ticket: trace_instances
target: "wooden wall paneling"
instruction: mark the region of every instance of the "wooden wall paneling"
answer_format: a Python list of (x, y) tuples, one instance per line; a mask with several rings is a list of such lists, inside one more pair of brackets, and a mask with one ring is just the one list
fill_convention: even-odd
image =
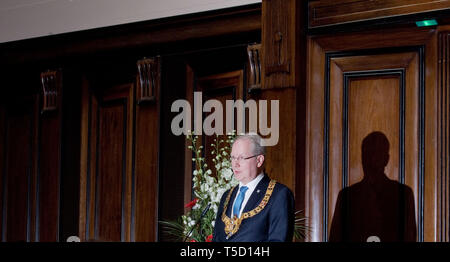
[(31, 180), (29, 192), (30, 200), (29, 199), (30, 207), (29, 211), (30, 213), (30, 219), (29, 234), (30, 236), (28, 241), (37, 241), (38, 235), (38, 228), (39, 226), (37, 222), (38, 218), (38, 187), (39, 157), (40, 159), (39, 146), (40, 132), (39, 128), (40, 124), (39, 120), (40, 108), (40, 103), (38, 95), (33, 95), (34, 99), (33, 108), (33, 116), (34, 120), (33, 125), (33, 130), (32, 153), (33, 163), (31, 166)]
[[(188, 163), (185, 154), (187, 147), (185, 144), (185, 139), (184, 135), (176, 136), (171, 132), (171, 125), (172, 119), (179, 113), (171, 112), (172, 103), (178, 99), (184, 99), (188, 91), (184, 88), (186, 85), (186, 65), (181, 56), (164, 56), (160, 58), (161, 60), (161, 83), (159, 92), (160, 104), (160, 126), (159, 149), (158, 158), (159, 168), (158, 187), (157, 220), (174, 220), (184, 213), (184, 205), (191, 200), (190, 190), (186, 183), (192, 178), (186, 170), (185, 166), (189, 167), (186, 163), (192, 166), (191, 156)], [(156, 236), (158, 241), (172, 241), (171, 236), (164, 234), (163, 227), (158, 224), (158, 231)], [(172, 150), (176, 148), (181, 150)]]
[[(348, 163), (347, 172), (348, 172), (346, 182), (343, 186), (352, 185), (362, 180), (364, 175), (361, 160), (361, 141), (371, 132), (375, 130), (383, 132), (389, 140), (390, 146), (389, 161), (385, 171), (389, 179), (400, 181), (404, 180), (401, 168), (405, 163), (399, 163), (400, 157), (400, 144), (404, 142), (401, 137), (404, 128), (400, 124), (402, 117), (398, 113), (401, 109), (401, 101), (404, 100), (404, 85), (400, 84), (403, 81), (401, 73), (393, 72), (384, 76), (370, 76), (366, 78), (352, 79), (349, 84), (347, 92), (348, 106), (347, 113), (348, 123), (347, 132), (348, 138), (346, 138), (348, 145), (347, 159)], [(415, 133), (416, 126), (412, 126), (411, 130)], [(371, 122), (366, 120), (371, 118)]]
[[(186, 68), (186, 98), (190, 105), (194, 105), (194, 92), (201, 92), (202, 96), (202, 104), (200, 110), (202, 110), (204, 103), (208, 100), (216, 100), (220, 102), (223, 108), (223, 132), (226, 133), (226, 100), (241, 100), (245, 102), (246, 98), (245, 92), (247, 85), (246, 78), (248, 72), (244, 69), (248, 62), (247, 50), (243, 49), (244, 45), (237, 48), (224, 48), (215, 52), (209, 52), (201, 53), (197, 56), (187, 61)], [(193, 154), (189, 149), (185, 149), (185, 204), (192, 200), (192, 169), (195, 167), (192, 161)], [(215, 169), (211, 156), (212, 146), (216, 137), (215, 135), (206, 135), (203, 129), (200, 138), (200, 143), (203, 147), (203, 153), (207, 162), (208, 168), (215, 174)], [(194, 106), (192, 106), (192, 130), (194, 131), (195, 125)], [(202, 119), (204, 125), (204, 120), (213, 112), (202, 112)], [(237, 130), (237, 118), (234, 118), (234, 129)], [(185, 147), (191, 143), (185, 138)], [(219, 140), (224, 139), (226, 135), (220, 135)], [(245, 123), (240, 123), (248, 126), (248, 118)], [(214, 127), (218, 124), (213, 122), (212, 125)], [(235, 117), (239, 114), (236, 109)], [(209, 61), (214, 61), (213, 65)]]
[(394, 1), (382, 0), (375, 0), (370, 2), (355, 0), (350, 0), (326, 1), (309, 1), (309, 27), (311, 28), (355, 22), (405, 15), (442, 10), (450, 7), (450, 1), (444, 1), (434, 0), (430, 1), (426, 0), (415, 1), (401, 0)]
[(251, 94), (251, 97), (260, 97), (269, 101), (275, 99), (279, 100), (280, 105), (279, 126), (279, 139), (278, 144), (267, 149), (266, 167), (276, 179), (290, 187), (295, 194), (296, 208), (304, 211), (305, 205), (304, 189), (306, 189), (304, 172), (306, 167), (304, 159), (307, 127), (306, 128), (305, 79), (306, 66), (305, 68), (306, 50), (305, 24), (307, 12), (307, 1), (276, 1), (263, 1), (262, 10), (262, 56), (261, 60), (262, 72), (262, 90), (261, 95)]
[[(231, 49), (236, 48), (235, 42), (240, 41), (239, 48), (244, 51), (243, 47), (248, 43), (258, 41), (255, 37), (261, 28), (261, 4), (254, 5), (180, 17), (136, 24), (130, 27), (115, 27), (83, 33), (74, 33), (67, 37), (62, 35), (46, 38), (22, 41), (12, 44), (6, 43), (1, 45), (2, 68), (17, 65), (43, 66), (56, 64), (70, 65), (87, 75), (81, 84), (82, 88), (81, 108), (79, 117), (68, 108), (70, 116), (66, 115), (66, 101), (61, 105), (61, 96), (57, 97), (59, 105), (49, 104), (44, 101), (54, 101), (56, 92), (53, 85), (45, 86), (42, 98), (42, 103), (33, 109), (35, 125), (33, 132), (34, 153), (31, 183), (30, 199), (31, 203), (28, 235), (31, 241), (65, 241), (66, 233), (78, 230), (82, 241), (118, 239), (116, 233), (104, 227), (107, 215), (117, 215), (105, 206), (99, 198), (104, 197), (100, 191), (110, 193), (104, 186), (111, 177), (105, 175), (104, 171), (109, 169), (106, 158), (117, 157), (110, 152), (102, 153), (105, 149), (114, 144), (105, 142), (111, 135), (104, 130), (100, 124), (108, 125), (102, 120), (108, 113), (108, 108), (104, 108), (106, 93), (102, 94), (99, 90), (103, 87), (101, 81), (107, 82), (104, 86), (110, 86), (109, 80), (115, 81), (117, 75), (93, 67), (103, 63), (100, 59), (104, 58), (104, 52), (121, 50), (118, 56), (125, 55), (129, 60), (129, 50), (132, 56), (150, 46), (159, 48), (172, 56), (190, 57), (194, 53), (206, 53), (210, 51), (208, 43), (213, 43), (213, 49), (222, 49), (224, 45), (231, 43)], [(153, 135), (157, 122), (156, 113), (158, 104), (126, 111), (133, 116), (126, 119), (133, 122), (123, 129), (127, 131), (125, 183), (119, 189), (127, 192), (124, 197), (123, 215), (120, 240), (151, 240), (157, 237), (152, 225), (146, 220), (153, 216), (149, 210), (159, 207), (150, 199), (158, 194), (157, 190), (152, 191), (153, 195), (144, 194), (144, 187), (150, 188), (157, 184), (156, 177), (148, 177), (147, 172), (155, 173), (158, 168), (154, 161), (157, 157), (155, 149), (163, 147), (154, 143), (158, 137)], [(214, 71), (218, 68), (235, 70), (238, 63), (242, 69), (242, 62), (218, 61), (213, 68), (206, 57), (204, 67)], [(73, 214), (68, 209), (78, 201), (79, 208), (73, 215), (79, 219), (78, 226), (73, 226), (67, 217)], [(70, 183), (76, 179), (80, 182), (79, 199), (72, 190), (78, 185)], [(68, 141), (80, 131), (79, 150), (73, 145), (77, 144), (78, 138)], [(77, 176), (77, 166), (72, 170), (74, 160), (80, 163), (79, 178)], [(153, 124), (138, 125), (133, 129), (134, 121), (141, 123), (149, 121)], [(180, 47), (177, 42), (188, 40), (188, 46)], [(67, 98), (71, 106), (76, 105), (75, 98)], [(134, 167), (133, 156), (142, 159)], [(79, 153), (78, 157), (70, 161), (70, 155)], [(120, 118), (120, 109), (111, 113)], [(8, 151), (3, 160), (11, 159)], [(116, 200), (110, 198), (112, 205), (118, 204)], [(143, 138), (150, 129), (152, 135)], [(133, 148), (134, 142), (143, 147)], [(248, 41), (246, 34), (250, 34), (252, 39)], [(72, 43), (74, 37), (78, 39), (76, 44)], [(151, 143), (151, 150), (144, 146)], [(173, 55), (174, 50), (182, 53)], [(223, 38), (227, 44), (220, 43)], [(154, 160), (148, 161), (148, 155)], [(116, 100), (112, 96), (107, 99)], [(7, 161), (3, 166), (7, 169)], [(116, 223), (114, 217), (111, 224)], [(2, 187), (9, 188), (4, 183)], [(3, 210), (9, 210), (2, 205)], [(133, 182), (139, 183), (136, 187)], [(3, 202), (7, 203), (6, 197)]]
[[(68, 55), (75, 56), (98, 52), (140, 48), (145, 49), (153, 45), (163, 46), (169, 43), (188, 41), (195, 39), (204, 39), (236, 34), (258, 32), (261, 28), (261, 4), (255, 4), (194, 14), (182, 15), (176, 18), (172, 17), (117, 26), (59, 35), (44, 38), (29, 40), (25, 42), (11, 44), (7, 43), (0, 45), (5, 48), (0, 51), (0, 55), (5, 63), (17, 64), (63, 57)], [(78, 39), (77, 43), (73, 42), (74, 37)]]
[(296, 76), (298, 77), (299, 50), (298, 35), (300, 29), (296, 27), (299, 23), (301, 15), (301, 1), (289, 0), (272, 0), (270, 1), (263, 1), (262, 12), (262, 57), (261, 61), (262, 65), (262, 88), (294, 87), (296, 83)]
[(62, 122), (62, 105), (61, 101), (62, 95), (62, 77), (60, 71), (49, 71), (41, 74), (42, 90), (42, 106), (40, 120), (39, 143), (39, 171), (37, 179), (37, 237), (36, 241), (47, 242), (59, 241), (60, 199), (61, 165), (61, 148), (62, 136), (61, 132)]
[[(391, 145), (390, 160), (386, 171), (391, 179), (397, 180), (410, 186), (414, 192), (418, 240), (435, 241), (435, 211), (436, 195), (432, 188), (436, 186), (436, 173), (434, 167), (435, 146), (433, 147), (435, 122), (433, 105), (436, 98), (434, 77), (435, 73), (435, 53), (434, 36), (431, 31), (415, 30), (420, 32), (400, 32), (400, 34), (411, 34), (407, 39), (400, 40), (396, 31), (382, 34), (383, 42), (378, 42), (380, 36), (370, 37), (368, 33), (358, 33), (312, 38), (308, 39), (308, 89), (307, 94), (308, 128), (306, 172), (307, 193), (306, 200), (307, 216), (311, 218), (313, 232), (308, 241), (327, 241), (334, 206), (339, 190), (362, 179), (359, 163), (361, 138), (374, 129), (380, 129), (387, 135)], [(376, 106), (385, 103), (384, 107)], [(391, 47), (403, 46), (396, 49)]]
[(438, 67), (438, 77), (439, 81), (438, 86), (438, 119), (439, 123), (438, 132), (439, 141), (438, 145), (439, 149), (438, 156), (438, 166), (437, 166), (439, 174), (437, 192), (438, 190), (438, 202), (439, 232), (439, 241), (449, 241), (449, 212), (450, 208), (449, 203), (449, 142), (449, 121), (448, 112), (450, 111), (449, 106), (449, 85), (448, 81), (449, 77), (449, 52), (450, 48), (449, 43), (450, 34), (447, 27), (441, 31), (440, 29), (438, 40)]
[[(184, 203), (189, 203), (192, 199), (193, 193), (192, 189), (193, 169), (194, 168), (192, 159), (193, 157), (193, 153), (188, 147), (191, 142), (186, 139), (184, 139), (185, 156), (184, 167), (185, 172), (184, 177)], [(195, 73), (191, 66), (186, 65), (186, 99), (192, 106), (194, 99), (195, 77)], [(194, 124), (194, 119), (192, 119), (191, 124)]]
[(344, 124), (342, 120), (342, 117), (344, 113), (344, 108), (342, 104), (345, 95), (343, 90), (344, 79), (342, 69), (330, 60), (329, 77), (330, 88), (325, 92), (328, 96), (327, 102), (329, 114), (327, 118), (329, 119), (329, 130), (326, 134), (328, 138), (328, 143), (329, 145), (327, 149), (328, 163), (328, 167), (323, 178), (327, 180), (328, 188), (328, 196), (324, 196), (324, 201), (328, 207), (327, 214), (324, 214), (323, 223), (328, 226), (327, 231), (328, 233), (332, 218), (330, 214), (334, 214), (329, 209), (333, 209), (336, 204), (335, 201), (337, 198), (339, 192), (343, 186), (342, 180), (344, 176), (344, 171), (342, 167), (345, 163), (345, 154), (342, 154), (342, 149), (345, 144), (343, 137), (344, 133)]
[(87, 156), (88, 162), (87, 167), (86, 190), (86, 225), (85, 223), (86, 231), (86, 241), (94, 241), (98, 238), (95, 235), (95, 219), (96, 215), (95, 210), (96, 206), (95, 203), (96, 199), (97, 167), (97, 157), (96, 159), (98, 148), (98, 131), (99, 133), (98, 120), (99, 116), (98, 112), (99, 102), (97, 97), (90, 92), (89, 97), (89, 112), (88, 119), (89, 123), (88, 132), (88, 149)]
[[(248, 74), (247, 67), (249, 62), (248, 59), (247, 44), (242, 44), (232, 47), (225, 46), (216, 50), (203, 50), (187, 58), (186, 75), (186, 97), (191, 106), (194, 105), (194, 92), (201, 92), (202, 96), (202, 103), (199, 108), (202, 109), (206, 101), (215, 99), (220, 102), (223, 110), (222, 114), (223, 120), (222, 124), (223, 132), (226, 133), (226, 100), (239, 100), (246, 101), (247, 80)], [(185, 183), (187, 202), (191, 201), (192, 195), (188, 194), (192, 185), (192, 168), (194, 168), (192, 160), (192, 153), (187, 149), (185, 157)], [(210, 156), (212, 149), (211, 145), (214, 141), (215, 135), (206, 135), (202, 129), (202, 135), (199, 140), (204, 147), (203, 152), (207, 161), (208, 166), (214, 174), (215, 168)], [(205, 121), (212, 112), (202, 112), (202, 118), (203, 124), (215, 126), (220, 123), (207, 123)], [(195, 117), (194, 107), (192, 106), (192, 128), (195, 132)], [(238, 119), (234, 118), (234, 129), (238, 130)], [(240, 113), (235, 110), (235, 117)], [(219, 141), (226, 137), (221, 135)], [(191, 143), (186, 140), (185, 146)], [(246, 123), (239, 123), (241, 127)], [(215, 108), (211, 110), (215, 113)]]
[[(332, 82), (337, 84), (342, 83), (349, 83), (347, 88), (335, 88), (335, 90), (346, 90), (348, 99), (347, 118), (349, 122), (347, 136), (355, 138), (353, 139), (346, 138), (348, 142), (348, 170), (355, 170), (357, 175), (342, 177), (344, 186), (352, 185), (362, 179), (361, 150), (361, 140), (372, 130), (379, 130), (384, 132), (390, 141), (390, 159), (386, 169), (387, 176), (391, 179), (400, 181), (418, 190), (418, 169), (412, 168), (418, 161), (417, 153), (407, 154), (401, 164), (399, 160), (399, 150), (410, 152), (416, 152), (418, 147), (417, 137), (418, 133), (417, 127), (418, 121), (416, 112), (418, 107), (418, 64), (418, 56), (414, 53), (402, 53), (398, 54), (363, 56), (359, 58), (337, 58), (333, 60), (345, 71), (375, 70), (377, 65), (385, 70), (372, 75), (365, 76), (361, 73), (360, 78), (355, 78), (355, 74), (347, 74), (347, 80), (343, 81), (339, 78)], [(398, 112), (406, 109), (400, 109), (401, 101), (404, 101), (402, 108), (409, 109), (403, 118), (399, 117)], [(386, 105), (381, 109), (375, 109), (381, 104)], [(395, 70), (397, 68), (404, 68), (405, 72)], [(330, 98), (331, 101), (342, 101), (342, 99), (336, 99)], [(409, 130), (404, 135), (400, 130)], [(339, 166), (338, 162), (329, 166)], [(416, 210), (418, 210), (418, 203), (416, 198)], [(399, 173), (406, 174), (400, 178)], [(331, 110), (331, 114), (338, 110)], [(365, 121), (368, 117), (372, 121)], [(401, 122), (404, 127), (399, 127)]]
[[(224, 120), (222, 124), (224, 134), (226, 131), (226, 100), (234, 100), (232, 101), (240, 100), (244, 101), (244, 73), (242, 69), (235, 71), (211, 75), (197, 78), (196, 92), (202, 92), (202, 97), (203, 104), (207, 101), (213, 99), (219, 101), (223, 107), (223, 114), (222, 119)], [(213, 158), (211, 153), (212, 149), (211, 144), (214, 144), (215, 135), (206, 135), (203, 129), (203, 134), (201, 138), (204, 153), (206, 161), (206, 163), (213, 173), (214, 175), (215, 166), (211, 159)], [(203, 123), (205, 123), (205, 119), (211, 114), (204, 112), (202, 115), (203, 119)], [(226, 139), (226, 136), (221, 134), (218, 139)], [(235, 121), (235, 129), (237, 130), (238, 123), (236, 118)], [(210, 126), (216, 126), (217, 122)]]
[[(419, 168), (414, 168), (419, 161), (419, 142), (417, 138), (419, 135), (419, 130), (415, 127), (419, 126), (419, 116), (417, 111), (413, 112), (408, 111), (405, 116), (405, 123), (403, 124), (406, 132), (404, 134), (404, 148), (405, 152), (409, 152), (409, 154), (405, 154), (405, 157), (403, 165), (404, 175), (402, 179), (405, 184), (410, 186), (414, 191), (419, 189), (420, 185), (420, 181), (416, 178), (419, 176)], [(406, 109), (420, 108), (419, 100), (421, 90), (417, 90), (413, 87), (421, 85), (420, 78), (416, 77), (420, 74), (420, 54), (415, 53), (409, 63), (406, 67), (405, 75), (405, 87), (404, 100)], [(414, 199), (415, 203), (416, 214), (419, 209), (419, 195), (417, 194)], [(427, 86), (425, 82), (425, 89)], [(417, 224), (418, 219), (416, 219)]]
[[(267, 101), (267, 127), (272, 127), (273, 120), (271, 117), (271, 100), (278, 100), (279, 106), (278, 122), (279, 124), (278, 143), (274, 146), (266, 147), (266, 152), (264, 166), (264, 172), (274, 179), (284, 184), (294, 191), (296, 183), (296, 178), (295, 174), (296, 166), (296, 130), (295, 126), (296, 122), (294, 121), (296, 113), (293, 106), (297, 98), (296, 95), (296, 90), (293, 88), (286, 88), (282, 89), (264, 89), (259, 92), (255, 92), (253, 91), (248, 94), (248, 99), (255, 100), (258, 108), (258, 119), (257, 123), (259, 131), (260, 112), (259, 107), (260, 101), (263, 100)], [(272, 133), (271, 136), (276, 135)]]
[[(151, 64), (151, 78), (147, 81), (152, 83), (151, 103), (138, 103), (136, 106), (135, 154), (135, 167), (133, 185), (137, 188), (132, 192), (136, 192), (131, 196), (135, 198), (132, 214), (134, 220), (131, 224), (131, 241), (157, 241), (158, 201), (159, 167), (158, 163), (159, 143), (159, 135), (160, 79), (160, 58), (155, 58), (150, 60)], [(138, 80), (136, 91), (141, 90), (141, 86), (142, 82)]]
[[(295, 88), (286, 88), (282, 89), (263, 89), (261, 93), (251, 93), (248, 98), (256, 100), (259, 109), (259, 100), (267, 100), (267, 126), (272, 127), (271, 110), (271, 100), (278, 100), (279, 104), (279, 113), (278, 117), (279, 125), (279, 138), (278, 143), (274, 146), (266, 147), (265, 166), (265, 172), (272, 178), (286, 185), (294, 192), (296, 181), (296, 159), (297, 155), (296, 142), (296, 125), (295, 116), (296, 118), (295, 106), (297, 98), (297, 94)], [(258, 126), (260, 119), (258, 114)]]
[[(366, 49), (389, 48), (411, 46), (419, 46), (429, 41), (435, 34), (435, 30), (428, 28), (412, 28), (410, 29), (393, 29), (388, 32), (385, 30), (370, 30), (351, 33), (344, 33), (331, 35), (327, 35), (322, 37), (315, 37), (314, 39), (326, 52), (337, 51), (348, 51), (353, 50), (356, 45), (360, 49)], [(414, 30), (414, 34), (410, 33)], [(376, 38), (372, 37), (376, 34)], [(372, 41), (367, 41), (369, 39)]]
[(115, 241), (120, 241), (124, 239), (125, 226), (126, 226), (123, 215), (126, 195), (126, 150), (126, 137), (127, 124), (126, 101), (103, 99), (103, 96), (99, 102), (97, 123), (98, 125), (97, 142), (98, 146), (96, 154), (96, 168), (95, 223), (95, 236), (101, 239), (105, 239)]
[(88, 240), (113, 241), (130, 241), (131, 235), (131, 229), (132, 185), (133, 120), (133, 96), (134, 84), (123, 84), (101, 91), (95, 99), (95, 95), (91, 95), (90, 118), (91, 122), (88, 160), (87, 189), (87, 211), (86, 232)]
[[(306, 155), (305, 174), (306, 172), (305, 183), (306, 190), (305, 199), (305, 213), (309, 220), (309, 224), (311, 228), (311, 232), (308, 236), (307, 241), (321, 241), (324, 230), (324, 224), (322, 220), (324, 216), (323, 208), (320, 207), (326, 206), (325, 200), (322, 193), (323, 187), (327, 186), (323, 177), (324, 169), (324, 138), (324, 128), (325, 118), (324, 109), (325, 97), (323, 88), (309, 88), (312, 87), (325, 87), (324, 71), (325, 65), (325, 53), (320, 45), (309, 37), (308, 42), (307, 71), (307, 89), (306, 93), (307, 113), (307, 118)], [(315, 118), (318, 121), (310, 121)]]
[[(420, 168), (422, 168), (425, 175), (419, 183), (419, 185), (424, 197), (419, 204), (419, 209), (421, 205), (424, 211), (423, 216), (423, 229), (424, 233), (423, 238), (418, 240), (429, 241), (440, 241), (438, 233), (440, 229), (438, 228), (439, 220), (437, 215), (439, 211), (438, 190), (437, 191), (438, 183), (438, 143), (442, 143), (438, 139), (438, 97), (438, 36), (436, 32), (424, 45), (423, 52), (423, 60), (419, 61), (422, 65), (421, 73), (426, 89), (421, 93), (422, 98), (419, 102), (419, 106), (425, 106), (424, 110), (420, 112), (420, 117), (425, 120), (419, 123), (424, 130), (425, 134), (420, 137), (422, 145), (424, 145), (424, 155), (419, 152), (419, 158)], [(418, 230), (421, 231), (420, 224)]]
[(31, 228), (34, 227), (32, 215), (35, 193), (34, 187), (35, 187), (33, 176), (35, 175), (36, 167), (37, 148), (36, 141), (37, 117), (38, 101), (37, 96), (26, 96), (6, 102), (4, 118), (5, 122), (3, 151), (4, 157), (4, 164), (2, 172), (2, 242), (31, 241), (33, 237)]
[[(363, 178), (361, 159), (360, 143), (365, 136), (372, 131), (382, 131), (388, 138), (390, 145), (390, 157), (385, 172), (390, 179), (405, 183), (405, 173), (418, 175), (415, 167), (405, 172), (405, 158), (413, 158), (417, 164), (418, 160), (411, 153), (402, 158), (399, 152), (414, 152), (418, 147), (414, 140), (416, 147), (405, 149), (405, 116), (398, 112), (405, 112), (411, 119), (416, 117), (417, 107), (405, 107), (405, 89), (410, 90), (414, 93), (418, 93), (417, 86), (405, 87), (405, 75), (404, 71), (389, 70), (390, 65), (383, 65), (381, 58), (378, 63), (379, 72), (360, 74), (347, 73), (349, 79), (343, 80), (330, 78), (330, 89), (344, 90), (344, 113), (341, 118), (347, 126), (337, 127), (346, 133), (342, 138), (344, 147), (340, 145), (333, 145), (330, 137), (330, 150), (344, 148), (343, 157), (345, 157), (341, 165), (337, 163), (331, 163), (330, 155), (330, 167), (341, 167), (345, 173), (342, 179), (342, 186), (338, 190), (354, 184)], [(417, 126), (410, 125), (410, 136), (417, 137)], [(344, 82), (344, 88), (334, 88), (332, 84)], [(330, 121), (330, 135), (336, 132), (332, 127), (337, 125)], [(414, 80), (408, 83), (416, 83), (417, 74), (407, 78)], [(343, 100), (330, 96), (330, 103)], [(330, 192), (334, 182), (330, 181)], [(335, 204), (330, 200), (331, 209)], [(410, 181), (418, 181), (417, 176)], [(344, 149), (347, 142), (349, 149)], [(330, 172), (330, 180), (334, 175)], [(330, 109), (330, 114), (336, 110)], [(378, 107), (381, 103), (385, 107)], [(393, 64), (394, 68), (400, 66)], [(417, 187), (414, 192), (419, 192)], [(406, 53), (407, 57), (412, 56)], [(415, 63), (415, 68), (419, 67)], [(412, 122), (417, 124), (417, 120)]]
[(87, 216), (91, 214), (91, 209), (90, 200), (91, 196), (88, 192), (93, 192), (90, 187), (89, 175), (91, 174), (90, 163), (90, 138), (89, 134), (92, 121), (90, 121), (91, 101), (90, 102), (89, 83), (87, 78), (84, 74), (81, 78), (81, 99), (80, 103), (81, 108), (80, 117), (80, 165), (79, 212), (79, 216), (78, 235), (83, 242), (89, 240), (90, 228), (93, 228), (88, 224), (88, 220)]
[(80, 166), (81, 134), (80, 123), (81, 111), (81, 101), (82, 79), (80, 71), (76, 68), (74, 68), (69, 65), (65, 65), (61, 71), (62, 77), (62, 84), (63, 90), (61, 104), (61, 138), (60, 140), (61, 160), (60, 164), (61, 168), (60, 182), (59, 228), (59, 242), (65, 242), (69, 236), (79, 236), (79, 229), (80, 211), (78, 207), (80, 200)]
[[(135, 143), (134, 145), (135, 137), (135, 89), (136, 83), (127, 84), (125, 89), (129, 89), (126, 94), (127, 98), (126, 111), (128, 114), (126, 118), (125, 143), (126, 160), (124, 170), (126, 174), (124, 179), (122, 181), (125, 185), (122, 190), (125, 190), (123, 200), (122, 214), (125, 225), (122, 230), (124, 231), (124, 241), (130, 242), (134, 236), (132, 230), (134, 226), (135, 220), (133, 212), (136, 206), (136, 196), (135, 158)], [(155, 154), (152, 155), (153, 161), (155, 158)], [(139, 198), (143, 195), (137, 195)], [(156, 187), (156, 184), (152, 185)]]
[[(296, 156), (295, 160), (296, 164), (295, 169), (295, 192), (294, 190), (296, 205), (296, 210), (300, 210), (304, 216), (305, 215), (306, 195), (306, 189), (307, 185), (306, 180), (306, 159), (307, 145), (306, 147), (308, 130), (307, 123), (307, 84), (307, 45), (306, 30), (304, 30), (307, 26), (307, 20), (306, 18), (307, 6), (305, 2), (304, 5), (298, 14), (297, 13), (296, 23), (300, 29), (299, 35), (297, 36), (296, 45), (298, 48), (298, 55), (295, 61), (297, 64), (298, 71), (296, 74), (296, 105), (295, 109), (296, 123)], [(305, 231), (305, 235), (310, 233)]]
[[(99, 139), (105, 141), (99, 141), (98, 156), (99, 157), (96, 187), (97, 186), (96, 206), (97, 215), (96, 219), (99, 239), (104, 237), (108, 239), (115, 240), (116, 228), (112, 228), (109, 222), (112, 217), (117, 222), (119, 211), (120, 207), (120, 241), (130, 241), (131, 209), (131, 184), (132, 161), (133, 113), (133, 84), (118, 87), (122, 94), (109, 94), (103, 98), (102, 103), (105, 103), (104, 109), (102, 104), (99, 113)], [(115, 160), (121, 162), (121, 168), (118, 169), (121, 175), (120, 180), (111, 176), (118, 170), (111, 166), (111, 160), (114, 164)], [(117, 202), (108, 203), (108, 196), (121, 197), (119, 203), (119, 198), (115, 199)], [(111, 186), (110, 182), (117, 183), (114, 191), (111, 191)], [(118, 139), (118, 145), (109, 145), (114, 139)], [(114, 104), (116, 99), (124, 100), (118, 104), (119, 108)], [(111, 148), (115, 154), (105, 155)], [(118, 158), (115, 153), (122, 151), (122, 156)], [(106, 104), (111, 100), (111, 105)], [(106, 203), (102, 201), (106, 199)]]
[(3, 234), (3, 211), (3, 190), (4, 192), (3, 182), (5, 174), (5, 159), (6, 153), (5, 155), (6, 135), (6, 110), (5, 106), (2, 102), (0, 105), (0, 170), (1, 174), (0, 179), (0, 212), (2, 212), (0, 216), (0, 236), (4, 235)]

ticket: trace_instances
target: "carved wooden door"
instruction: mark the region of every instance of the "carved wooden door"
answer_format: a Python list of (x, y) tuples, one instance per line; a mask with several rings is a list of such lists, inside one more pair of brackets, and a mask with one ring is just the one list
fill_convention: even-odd
[(434, 241), (438, 239), (438, 214), (440, 210), (437, 188), (439, 173), (437, 169), (438, 117), (436, 34), (432, 30), (398, 31), (357, 33), (334, 36), (311, 37), (308, 41), (307, 132), (306, 173), (306, 211), (312, 230), (309, 241), (373, 241)]

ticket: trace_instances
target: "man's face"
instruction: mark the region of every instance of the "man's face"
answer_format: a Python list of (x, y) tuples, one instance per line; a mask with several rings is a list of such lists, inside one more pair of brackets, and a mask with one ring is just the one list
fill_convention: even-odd
[[(260, 155), (253, 157), (255, 155), (252, 150), (252, 142), (246, 139), (238, 140), (233, 144), (231, 153), (232, 163), (232, 168), (236, 179), (244, 184), (246, 184), (254, 179), (258, 174), (258, 168), (261, 167), (264, 160), (264, 156)], [(244, 158), (252, 157), (253, 158), (245, 159)], [(241, 158), (243, 160), (237, 160)]]

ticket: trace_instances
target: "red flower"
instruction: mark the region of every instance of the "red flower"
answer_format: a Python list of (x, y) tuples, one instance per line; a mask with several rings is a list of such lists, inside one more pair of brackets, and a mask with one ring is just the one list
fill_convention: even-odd
[(206, 237), (205, 241), (208, 242), (212, 242), (213, 235), (211, 233), (210, 235)]
[(191, 208), (197, 203), (198, 199), (199, 198), (196, 198), (192, 200), (192, 201), (185, 205), (185, 208)]
[(191, 239), (190, 242), (198, 242), (194, 239)]

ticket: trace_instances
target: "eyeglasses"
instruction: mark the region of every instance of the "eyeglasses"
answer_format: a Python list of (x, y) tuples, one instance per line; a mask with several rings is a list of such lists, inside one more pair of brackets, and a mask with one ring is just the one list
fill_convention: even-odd
[(230, 158), (231, 162), (242, 162), (243, 160), (247, 160), (252, 158), (255, 157), (259, 156), (259, 154), (255, 155), (249, 157), (246, 157), (240, 156), (236, 158), (237, 157), (232, 157)]

